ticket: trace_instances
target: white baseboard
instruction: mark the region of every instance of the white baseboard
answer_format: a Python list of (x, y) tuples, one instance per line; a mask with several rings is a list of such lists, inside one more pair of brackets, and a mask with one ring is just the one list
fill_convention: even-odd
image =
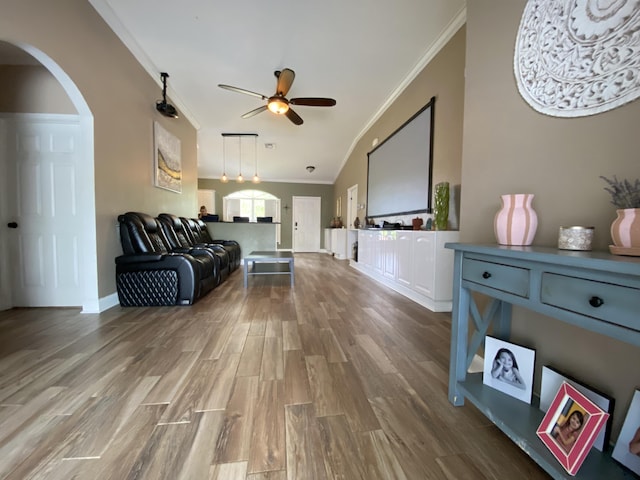
[(105, 311), (115, 306), (119, 305), (119, 300), (116, 292), (115, 292), (105, 297), (101, 298), (96, 301), (90, 301), (83, 304), (81, 313), (100, 313)]

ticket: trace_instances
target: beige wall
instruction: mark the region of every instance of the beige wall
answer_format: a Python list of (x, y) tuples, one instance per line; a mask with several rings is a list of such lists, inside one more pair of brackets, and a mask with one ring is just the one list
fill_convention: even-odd
[(335, 183), (334, 206), (338, 195), (342, 197), (343, 212), (346, 213), (347, 197), (347, 188), (358, 184), (358, 203), (366, 203), (367, 187), (367, 153), (372, 150), (372, 143), (375, 138), (382, 142), (410, 118), (434, 96), (436, 97), (435, 108), (433, 167), (433, 185), (446, 180), (452, 185), (460, 185), (461, 173), (465, 45), (465, 27), (462, 27), (397, 99), (359, 140), (340, 173)]
[[(137, 210), (155, 214), (166, 211), (182, 215), (191, 215), (197, 202), (196, 131), (184, 117), (177, 120), (166, 119), (155, 111), (155, 101), (162, 96), (156, 79), (151, 78), (86, 0), (62, 0), (54, 2), (46, 0), (0, 0), (0, 40), (30, 45), (42, 51), (57, 63), (77, 86), (92, 113), (94, 120), (95, 180), (99, 297), (115, 293), (115, 272), (114, 259), (121, 251), (116, 225), (117, 214), (131, 210)], [(183, 179), (183, 193), (179, 194), (152, 187), (153, 140), (153, 123), (155, 119), (181, 140)]]
[[(280, 249), (292, 249), (292, 196), (312, 196), (321, 197), (321, 245), (323, 249), (324, 237), (322, 233), (322, 229), (328, 227), (334, 212), (332, 211), (333, 185), (319, 184), (264, 182), (257, 184), (246, 183), (238, 184), (232, 181), (226, 184), (214, 179), (199, 179), (197, 188), (215, 190), (216, 211), (211, 213), (217, 213), (222, 219), (223, 197), (240, 190), (260, 190), (271, 194), (281, 199), (281, 240)], [(189, 216), (196, 216), (196, 210)], [(290, 207), (285, 210), (285, 206)]]
[(56, 78), (43, 66), (32, 66), (0, 65), (0, 112), (9, 113), (40, 113), (77, 114), (77, 110)]
[[(365, 202), (367, 154), (375, 137), (383, 140), (433, 96), (437, 97), (434, 149), (434, 183), (445, 180), (461, 183), (460, 236), (464, 242), (495, 243), (492, 219), (500, 207), (500, 194), (528, 192), (536, 195), (533, 204), (540, 222), (534, 245), (555, 246), (560, 225), (593, 225), (596, 229), (594, 249), (605, 250), (610, 242), (609, 227), (616, 215), (599, 175), (637, 178), (640, 143), (637, 127), (640, 117), (640, 102), (636, 101), (611, 111), (584, 118), (562, 119), (539, 114), (527, 105), (518, 94), (513, 71), (514, 40), (526, 0), (481, 0), (467, 3), (467, 25), (450, 42), (357, 144), (336, 181), (335, 195), (341, 194), (346, 202), (346, 189), (353, 184), (359, 184), (359, 202)], [(538, 392), (541, 366), (550, 364), (614, 397), (617, 403), (613, 434), (616, 438), (634, 389), (640, 385), (637, 367), (640, 357), (638, 349), (516, 307), (514, 314), (512, 341), (537, 349), (536, 388)]]
[[(638, 178), (639, 172), (640, 136), (637, 131), (640, 120), (640, 102), (636, 101), (611, 111), (588, 117), (569, 119), (555, 118), (538, 113), (528, 106), (518, 94), (513, 71), (514, 41), (526, 0), (480, 0), (467, 3), (467, 49), (461, 209), (461, 239), (468, 242), (495, 242), (492, 224), (494, 215), (500, 207), (499, 195), (507, 193), (535, 193), (533, 205), (538, 214), (539, 226), (534, 245), (557, 246), (558, 227), (562, 225), (595, 225), (595, 248), (604, 250), (610, 242), (609, 227), (616, 215), (598, 175)], [(640, 386), (638, 370), (640, 351), (624, 343), (611, 340), (521, 309), (514, 310), (513, 340), (537, 349), (537, 381), (541, 365), (550, 364), (615, 397), (617, 413), (614, 417), (614, 435), (623, 420), (634, 389)]]

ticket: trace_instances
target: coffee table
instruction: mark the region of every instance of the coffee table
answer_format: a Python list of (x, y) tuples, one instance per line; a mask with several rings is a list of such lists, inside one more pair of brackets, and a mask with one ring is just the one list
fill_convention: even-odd
[(290, 275), (290, 285), (294, 286), (294, 257), (292, 252), (282, 251), (252, 251), (250, 254), (244, 257), (244, 287), (248, 287), (248, 279), (249, 275), (272, 275), (285, 274)]

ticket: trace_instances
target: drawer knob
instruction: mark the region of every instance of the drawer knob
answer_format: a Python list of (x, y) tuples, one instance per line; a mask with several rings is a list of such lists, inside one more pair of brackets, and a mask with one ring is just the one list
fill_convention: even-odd
[(603, 305), (605, 303), (604, 302), (601, 298), (596, 296), (592, 296), (589, 300), (589, 304), (593, 307), (597, 308)]
[(487, 279), (491, 277), (492, 276), (490, 272), (485, 271), (484, 273), (483, 271), (482, 278)]

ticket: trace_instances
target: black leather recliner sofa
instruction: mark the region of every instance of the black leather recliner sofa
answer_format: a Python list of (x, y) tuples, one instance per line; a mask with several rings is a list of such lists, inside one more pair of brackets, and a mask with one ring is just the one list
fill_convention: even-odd
[(242, 258), (241, 248), (238, 242), (233, 240), (225, 240), (213, 239), (210, 235), (206, 223), (199, 219), (185, 218), (181, 216), (181, 220), (185, 226), (186, 231), (192, 235), (192, 240), (194, 244), (215, 245), (221, 245), (228, 254), (230, 259), (230, 270), (231, 272), (239, 268)]
[(231, 272), (229, 255), (222, 245), (212, 244), (212, 245), (196, 242), (187, 230), (187, 228), (179, 217), (175, 215), (167, 213), (161, 213), (158, 218), (171, 247), (174, 252), (188, 252), (193, 248), (211, 252), (211, 255), (215, 257), (220, 275), (218, 275), (218, 284), (225, 280)]
[(173, 251), (157, 219), (147, 214), (136, 212), (128, 212), (118, 217), (123, 255), (116, 258), (116, 282), (119, 301), (122, 306), (145, 306), (190, 305), (214, 288), (219, 281), (220, 271), (213, 254), (202, 249), (189, 249), (188, 253)]

